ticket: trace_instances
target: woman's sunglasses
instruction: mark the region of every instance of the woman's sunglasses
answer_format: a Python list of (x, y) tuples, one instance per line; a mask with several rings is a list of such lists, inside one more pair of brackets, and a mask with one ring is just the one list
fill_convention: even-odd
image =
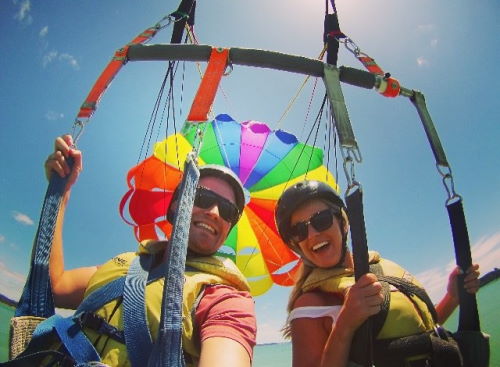
[(236, 205), (227, 199), (219, 195), (211, 190), (201, 186), (200, 185), (197, 189), (194, 201), (194, 205), (199, 208), (203, 209), (207, 209), (213, 207), (211, 206), (217, 205), (219, 212), (220, 217), (226, 221), (234, 225), (239, 219), (240, 214), (238, 209)]
[(324, 231), (328, 229), (332, 226), (334, 215), (339, 215), (339, 209), (330, 208), (319, 212), (310, 217), (309, 221), (302, 221), (295, 224), (291, 227), (289, 232), (291, 236), (296, 242), (300, 242), (304, 240), (308, 237), (308, 228), (309, 224), (318, 232)]

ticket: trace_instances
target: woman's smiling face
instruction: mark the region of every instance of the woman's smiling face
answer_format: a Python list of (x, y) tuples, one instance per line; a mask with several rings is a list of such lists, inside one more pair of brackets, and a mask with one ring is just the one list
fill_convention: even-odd
[[(310, 222), (307, 226), (307, 236), (304, 240), (297, 242), (297, 244), (306, 258), (318, 267), (327, 268), (337, 265), (342, 255), (343, 239), (340, 222), (337, 216), (333, 215), (332, 224), (325, 230), (318, 232)], [(300, 222), (308, 222), (312, 217), (318, 213), (327, 210), (327, 211), (332, 207), (326, 202), (319, 199), (312, 199), (299, 206), (292, 214), (290, 222), (291, 228)]]

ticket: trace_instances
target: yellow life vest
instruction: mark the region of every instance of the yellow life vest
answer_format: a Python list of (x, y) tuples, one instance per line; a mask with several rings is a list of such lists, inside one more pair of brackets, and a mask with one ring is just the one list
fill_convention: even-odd
[[(378, 334), (376, 339), (384, 339), (397, 338), (416, 334), (433, 329), (435, 325), (432, 315), (424, 301), (415, 295), (408, 296), (399, 291), (391, 289), (389, 309), (384, 325)], [(331, 269), (315, 268), (307, 278), (302, 287), (302, 292), (308, 292), (316, 290), (320, 290), (324, 292), (335, 293), (343, 298), (345, 291), (355, 283), (353, 270), (344, 268), (335, 268)], [(369, 251), (369, 263), (374, 264), (379, 263), (385, 276), (390, 276), (404, 279), (420, 287), (423, 287), (411, 274), (394, 262), (381, 258), (377, 252)]]
[[(217, 284), (229, 285), (239, 290), (248, 292), (250, 288), (245, 278), (231, 260), (214, 256), (204, 257), (188, 258), (186, 262), (185, 280), (183, 294), (183, 328), (182, 343), (185, 354), (189, 354), (194, 366), (199, 358), (200, 350), (198, 337), (195, 333), (193, 318), (197, 299), (206, 285)], [(85, 293), (85, 297), (94, 291), (115, 279), (126, 275), (133, 258), (142, 254), (155, 254), (162, 255), (165, 248), (166, 242), (162, 241), (143, 241), (140, 245), (137, 253), (129, 252), (118, 255), (100, 267), (90, 280)], [(85, 328), (84, 331), (100, 355), (103, 363), (114, 366), (130, 366), (125, 345), (113, 339), (89, 329)], [(164, 283), (165, 279), (161, 278), (148, 284), (145, 291), (147, 320), (152, 339), (156, 340), (160, 318)], [(102, 307), (96, 313), (110, 324), (120, 330), (124, 330), (122, 313), (121, 300), (113, 300)]]

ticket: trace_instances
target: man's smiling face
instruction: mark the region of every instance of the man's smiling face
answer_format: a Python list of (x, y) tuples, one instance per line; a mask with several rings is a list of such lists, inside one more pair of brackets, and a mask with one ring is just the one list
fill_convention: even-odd
[[(215, 203), (213, 206), (205, 209), (195, 206), (193, 207), (189, 238), (189, 249), (194, 252), (201, 255), (211, 255), (217, 251), (224, 242), (231, 228), (231, 223), (226, 221), (220, 216), (218, 207)], [(235, 195), (231, 185), (222, 179), (214, 176), (205, 176), (200, 179), (199, 185), (214, 192), (235, 204)]]

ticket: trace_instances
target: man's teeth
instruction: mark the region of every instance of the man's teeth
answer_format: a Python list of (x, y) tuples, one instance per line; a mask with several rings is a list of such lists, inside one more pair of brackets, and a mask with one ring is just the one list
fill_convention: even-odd
[(199, 227), (205, 228), (206, 229), (212, 233), (215, 233), (215, 229), (211, 226), (210, 226), (207, 224), (202, 222), (198, 222), (196, 225)]
[(315, 251), (316, 251), (329, 244), (328, 243), (326, 240), (325, 242), (323, 242), (319, 243), (312, 247), (312, 250)]

